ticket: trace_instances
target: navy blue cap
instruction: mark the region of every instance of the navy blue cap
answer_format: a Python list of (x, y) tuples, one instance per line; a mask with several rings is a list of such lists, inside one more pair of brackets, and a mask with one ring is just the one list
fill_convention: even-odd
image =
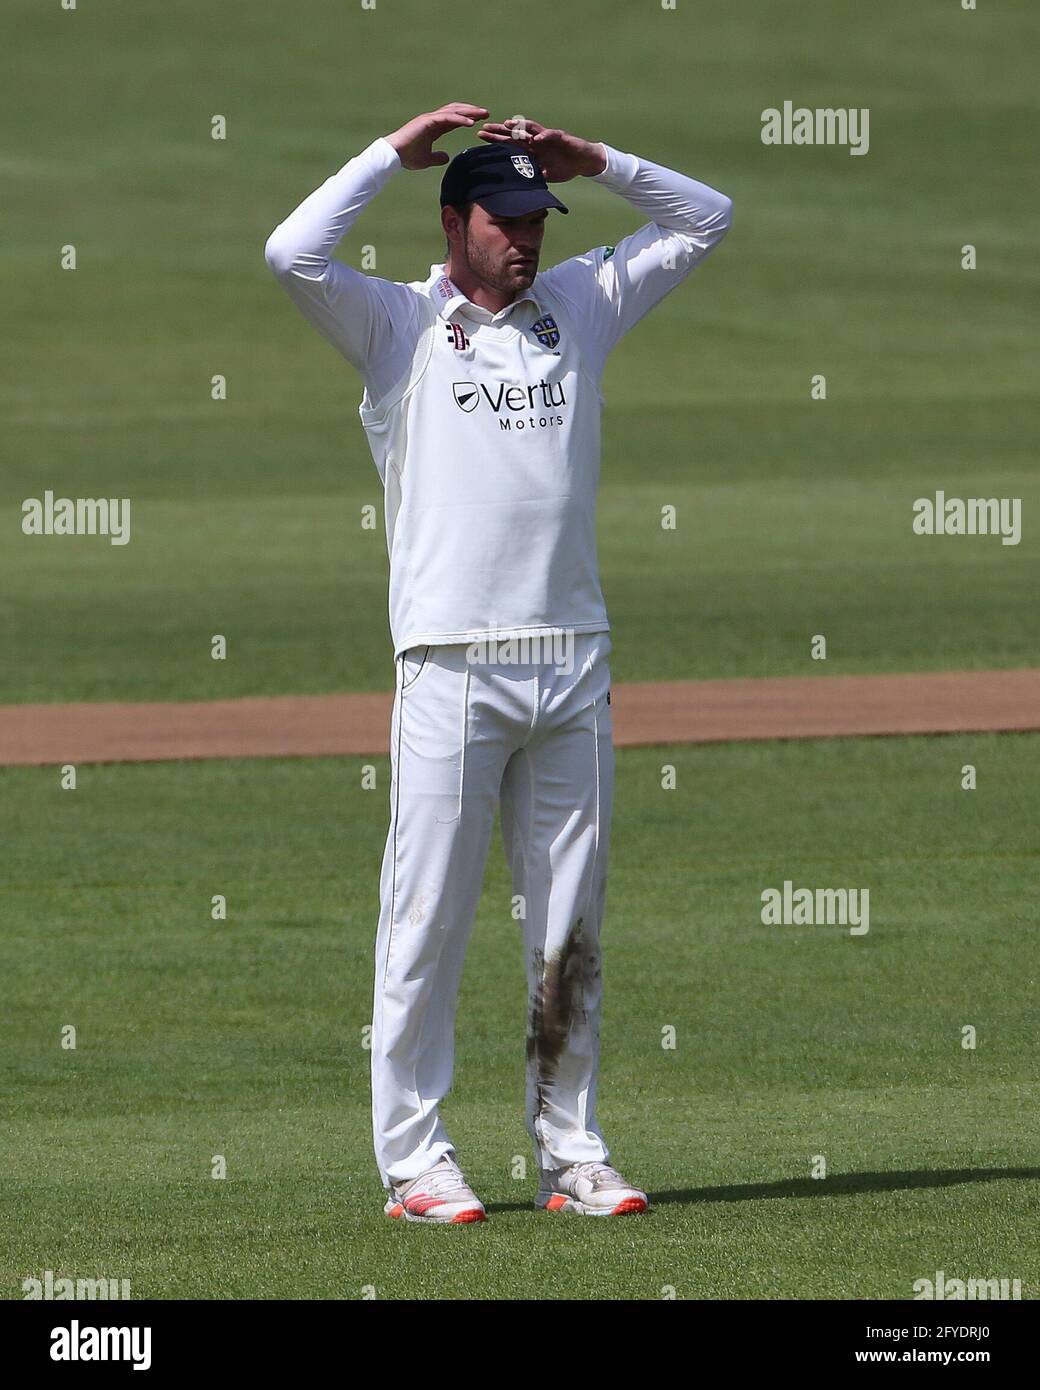
[(568, 214), (569, 209), (551, 193), (539, 166), (529, 153), (526, 145), (518, 142), (495, 142), (469, 148), (459, 153), (446, 168), (441, 185), (440, 206), (465, 204), (471, 201), (479, 203), (487, 212), (503, 217), (520, 216), (543, 207), (554, 208)]

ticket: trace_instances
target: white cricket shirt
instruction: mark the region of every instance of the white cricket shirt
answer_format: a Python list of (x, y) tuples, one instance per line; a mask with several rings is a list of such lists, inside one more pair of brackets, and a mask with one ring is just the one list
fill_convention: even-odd
[(704, 259), (730, 226), (731, 202), (726, 196), (688, 177), (605, 145), (608, 167), (593, 178), (652, 218), (615, 248), (604, 246), (539, 273), (530, 289), (496, 314), (470, 302), (435, 264), (424, 281), (392, 282), (360, 273), (331, 255), (362, 209), (401, 165), (396, 150), (382, 137), (331, 177), (272, 233), (265, 258), (305, 315), (361, 374), (366, 385), (359, 412), (385, 492), (385, 519), (390, 562), (390, 626), (396, 655), (413, 646), (610, 628), (596, 567), (595, 506), (600, 457), (601, 376), (609, 353), (624, 334)]

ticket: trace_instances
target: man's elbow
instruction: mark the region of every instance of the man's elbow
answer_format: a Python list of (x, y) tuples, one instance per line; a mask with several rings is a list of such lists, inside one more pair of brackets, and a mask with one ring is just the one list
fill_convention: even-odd
[(719, 193), (717, 205), (705, 228), (711, 233), (715, 241), (721, 240), (730, 229), (732, 224), (733, 203), (729, 196)]
[(709, 206), (701, 206), (685, 227), (672, 229), (668, 234), (673, 235), (678, 231), (694, 263), (721, 241), (730, 229), (732, 222), (733, 202), (727, 195), (716, 193)]
[(281, 224), (269, 235), (264, 249), (265, 261), (275, 276), (280, 279), (288, 276), (292, 271), (295, 260), (295, 249), (283, 234)]
[(662, 228), (662, 233), (672, 238), (677, 238), (682, 247), (684, 270), (690, 270), (721, 242), (731, 227), (733, 203), (726, 195), (718, 194), (710, 209), (701, 208), (697, 216), (685, 228), (669, 230)]
[(700, 249), (702, 254), (716, 247), (728, 233), (732, 224), (733, 203), (729, 197), (719, 193), (715, 202), (707, 216), (700, 219), (696, 233), (691, 239)]

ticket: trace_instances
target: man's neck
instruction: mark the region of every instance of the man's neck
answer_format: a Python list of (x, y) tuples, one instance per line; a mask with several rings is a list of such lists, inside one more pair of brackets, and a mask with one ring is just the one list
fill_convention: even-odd
[(517, 295), (496, 290), (479, 281), (465, 267), (456, 271), (449, 262), (445, 268), (445, 274), (467, 298), (470, 302), (483, 308), (492, 313), (497, 313), (515, 300)]

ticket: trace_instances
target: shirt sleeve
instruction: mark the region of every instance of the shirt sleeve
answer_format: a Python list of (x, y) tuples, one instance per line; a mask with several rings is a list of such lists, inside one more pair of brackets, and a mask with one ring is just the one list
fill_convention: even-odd
[(725, 194), (680, 173), (604, 144), (608, 166), (592, 180), (619, 194), (651, 220), (613, 247), (603, 246), (563, 262), (544, 273), (539, 279), (560, 296), (581, 328), (587, 359), (597, 378), (615, 344), (702, 262), (731, 226), (732, 202)]
[(270, 234), (265, 247), (266, 262), (308, 321), (362, 374), (374, 398), (384, 395), (408, 369), (418, 337), (419, 322), (414, 293), (406, 285), (365, 274), (333, 258), (333, 252), (366, 206), (401, 166), (398, 152), (381, 136), (315, 190)]

